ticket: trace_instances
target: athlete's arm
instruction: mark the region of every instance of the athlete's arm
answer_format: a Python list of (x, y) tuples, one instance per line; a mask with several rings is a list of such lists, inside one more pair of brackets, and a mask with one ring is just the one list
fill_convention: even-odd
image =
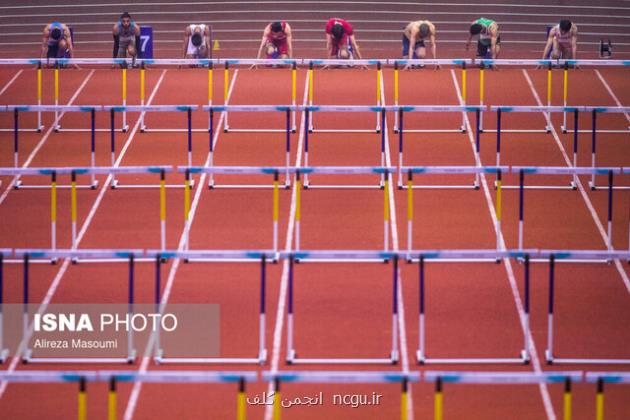
[(575, 60), (577, 60), (577, 26), (574, 26), (574, 30), (572, 36), (572, 49), (573, 57), (571, 57)]
[(354, 35), (350, 36), (350, 42), (352, 43), (353, 51), (355, 52), (358, 59), (362, 59), (358, 44)]
[(46, 25), (43, 32), (43, 36), (41, 53), (40, 58), (43, 58), (47, 51), (48, 47), (48, 43), (50, 32), (49, 25)]
[(257, 55), (256, 59), (260, 59), (262, 56), (263, 49), (266, 42), (268, 36), (270, 32), (270, 28), (271, 24), (268, 24), (264, 29), (261, 41)]
[(293, 57), (292, 38), (292, 31), (290, 26), (287, 22), (285, 28), (285, 32), (287, 39), (288, 55), (288, 59)]
[(183, 46), (183, 57), (185, 60), (187, 53), (188, 45), (190, 34), (190, 27), (187, 27), (185, 31), (184, 41)]
[(409, 41), (409, 45), (408, 58), (409, 60), (413, 59), (413, 55), (415, 50), (415, 41), (419, 30), (420, 29), (415, 26), (413, 26), (410, 32), (410, 36), (408, 37)]

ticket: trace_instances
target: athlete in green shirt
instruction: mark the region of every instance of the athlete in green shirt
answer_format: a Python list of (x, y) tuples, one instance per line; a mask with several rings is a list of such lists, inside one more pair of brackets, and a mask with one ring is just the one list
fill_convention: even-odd
[(466, 43), (466, 50), (469, 50), (470, 44), (474, 35), (479, 35), (477, 46), (477, 57), (494, 59), (498, 58), (500, 47), (500, 39), (498, 25), (495, 21), (485, 18), (479, 18), (472, 22), (469, 31), (469, 37)]

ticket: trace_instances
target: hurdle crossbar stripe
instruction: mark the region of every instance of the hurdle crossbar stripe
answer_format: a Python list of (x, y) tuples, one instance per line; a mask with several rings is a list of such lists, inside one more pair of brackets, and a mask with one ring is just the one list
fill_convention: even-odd
[(16, 168), (12, 167), (6, 168), (0, 168), (0, 176), (7, 176), (50, 175), (55, 172), (58, 175), (75, 173), (77, 175), (92, 174), (96, 175), (101, 174), (105, 175), (110, 174), (158, 174), (162, 172), (167, 173), (171, 173), (175, 170), (170, 166), (129, 166), (125, 167), (54, 167), (44, 168), (26, 167)]
[(582, 382), (583, 376), (583, 372), (579, 371), (538, 372), (521, 372), (517, 371), (480, 372), (452, 371), (424, 371), (424, 381), (429, 383), (440, 380), (444, 383), (467, 384), (545, 384), (564, 383), (567, 378), (574, 382)]
[(489, 110), (493, 112), (500, 110), (503, 112), (526, 113), (534, 113), (538, 112), (553, 113), (578, 112), (616, 113), (626, 113), (630, 112), (630, 107), (626, 107), (620, 106), (616, 107), (612, 106), (611, 107), (597, 106), (490, 106)]
[(82, 112), (101, 111), (105, 108), (100, 105), (6, 105), (6, 107), (0, 109), (3, 111), (36, 112)]
[(402, 173), (425, 174), (470, 174), (489, 173), (508, 172), (510, 168), (509, 166), (420, 166), (416, 167), (410, 166), (404, 166), (400, 168)]
[(144, 255), (150, 258), (173, 259), (175, 258), (184, 259), (223, 259), (227, 260), (238, 259), (251, 259), (259, 262), (264, 255), (269, 261), (277, 257), (277, 253), (272, 250), (191, 250), (187, 251), (169, 250), (147, 250)]
[(301, 383), (399, 383), (405, 380), (409, 382), (420, 382), (421, 376), (419, 372), (410, 372), (406, 373), (402, 372), (374, 371), (298, 371), (282, 372), (262, 371), (262, 380), (266, 382), (271, 382), (277, 380), (282, 382)]
[(607, 174), (611, 172), (615, 174), (619, 174), (623, 172), (621, 167), (539, 167), (517, 166), (510, 166), (510, 172), (515, 175), (521, 171), (526, 174), (555, 175), (580, 175), (603, 174)]
[(194, 111), (200, 109), (201, 107), (197, 105), (187, 104), (180, 105), (130, 105), (122, 106), (114, 105), (112, 106), (108, 105), (101, 108), (105, 111), (124, 112), (181, 112)]
[(227, 166), (194, 166), (188, 167), (180, 166), (176, 168), (178, 173), (184, 173), (188, 170), (191, 174), (200, 173), (225, 174), (259, 174), (272, 175), (275, 173), (281, 173), (294, 174), (298, 172), (302, 174), (379, 174), (394, 173), (395, 167), (368, 167), (323, 166), (313, 167), (271, 167)]
[(598, 383), (601, 379), (604, 383), (623, 384), (630, 384), (630, 372), (624, 371), (617, 372), (611, 371), (596, 371), (594, 372), (585, 372), (584, 378), (586, 383)]
[(167, 383), (235, 383), (240, 381), (253, 382), (258, 380), (258, 372), (248, 371), (161, 371), (138, 372), (134, 371), (94, 371), (89, 371), (0, 371), (0, 380), (9, 382), (24, 383), (63, 383), (84, 381), (89, 382), (108, 382), (113, 378), (120, 382)]
[(14, 249), (14, 256), (20, 258), (28, 255), (29, 258), (46, 258), (50, 259), (59, 258), (82, 258), (105, 259), (117, 258), (128, 259), (131, 257), (139, 257), (144, 254), (144, 250), (140, 249), (112, 249), (108, 250), (102, 249)]

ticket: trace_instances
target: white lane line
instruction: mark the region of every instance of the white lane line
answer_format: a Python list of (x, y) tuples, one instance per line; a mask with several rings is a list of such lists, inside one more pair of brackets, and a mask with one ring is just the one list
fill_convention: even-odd
[[(288, 260), (284, 259), (279, 289), (278, 305), (276, 313), (276, 319), (274, 328), (270, 369), (273, 374), (278, 371), (282, 340), (282, 334), (284, 323), (284, 316), (287, 297), (289, 264)], [(292, 192), (291, 203), (285, 248), (287, 252), (291, 250), (293, 234), (295, 225), (296, 203), (296, 185), (294, 181)], [(296, 162), (295, 166), (300, 168), (301, 164), (304, 135), (305, 118), (305, 114), (303, 111), (298, 129), (299, 134), (298, 139)], [(307, 106), (309, 75), (312, 72), (306, 72), (303, 100), (303, 106)], [(272, 420), (273, 414), (273, 406), (266, 404), (264, 416), (264, 420)], [(273, 390), (273, 383), (270, 381), (267, 391), (268, 396)]]
[[(598, 77), (611, 97), (612, 97), (618, 107), (622, 107), (623, 106), (616, 95), (614, 93), (612, 89), (604, 78), (603, 76), (598, 69), (595, 69), (595, 72)], [(630, 122), (630, 115), (626, 112), (624, 112), (624, 115), (629, 122)]]
[[(65, 258), (60, 268), (48, 289), (44, 298), (38, 309), (37, 313), (42, 314), (50, 303), (61, 281), (71, 262), (71, 258)], [(84, 222), (80, 231), (77, 237), (76, 245), (71, 249), (77, 249), (105, 193), (109, 189), (108, 187), (111, 180), (111, 175), (109, 175), (106, 182), (102, 186), (88, 216)], [(28, 338), (21, 341), (15, 356), (12, 358), (11, 363), (6, 372), (13, 372), (17, 367), (20, 361), (19, 355), (24, 351)], [(125, 151), (139, 128), (141, 119), (139, 117), (125, 145)], [(151, 103), (161, 83), (166, 71), (164, 70), (153, 91), (148, 101), (147, 105)], [(3, 381), (0, 384), (0, 397), (1, 399), (8, 385), (8, 381)], [(124, 154), (122, 151), (114, 166), (119, 166), (121, 160)], [(29, 338), (32, 331), (32, 324), (29, 328)]]
[[(408, 345), (406, 331), (405, 311), (404, 307), (403, 286), (401, 270), (399, 265), (397, 293), (399, 334), (400, 344), (400, 352), (402, 371), (409, 374), (409, 366)], [(396, 186), (395, 182), (393, 178), (393, 174), (389, 173), (388, 176), (389, 186), (390, 218), (392, 245), (394, 251), (399, 251), (399, 243), (397, 223), (397, 216), (394, 193)], [(387, 116), (382, 128), (385, 134), (385, 148), (386, 164), (388, 167), (392, 165), (391, 158), (389, 137), (389, 133), (387, 129)], [(408, 384), (407, 401), (407, 419), (413, 420), (414, 416), (413, 411), (412, 384)], [(384, 78), (380, 77), (380, 86), (383, 107), (386, 103), (384, 84)]]
[[(576, 177), (576, 184), (585, 204), (589, 211), (606, 247), (608, 247), (609, 239), (607, 233), (603, 226), (591, 201), (579, 177)], [(572, 164), (563, 145), (560, 140), (556, 130), (551, 120), (547, 114), (543, 112), (543, 114), (549, 126), (552, 130), (552, 134), (558, 147), (564, 158), (566, 165), (570, 167)], [(630, 280), (619, 259), (615, 259), (614, 263), (628, 292), (630, 293)], [(522, 71), (539, 106), (543, 106), (539, 96), (527, 71), (523, 69)]]
[(13, 83), (22, 73), (24, 69), (20, 69), (4, 86), (0, 92), (0, 96), (5, 93), (5, 92)]
[[(523, 333), (526, 331), (525, 314), (523, 305), (514, 273), (511, 260), (509, 259), (504, 259), (505, 267)], [(491, 194), (485, 174), (481, 173), (480, 178), (490, 215), (493, 223), (494, 229), (499, 235), (501, 249), (505, 251), (506, 245), (502, 232), (498, 232), (497, 218)], [(547, 384), (539, 384), (539, 389), (548, 420), (555, 420), (556, 417), (548, 390)], [(531, 365), (536, 373), (542, 373), (542, 368), (533, 337), (530, 330), (528, 333), (529, 351), (531, 358)], [(475, 142), (473, 136), (473, 130), (468, 115), (465, 113), (465, 120), (469, 139), (473, 152), (477, 166), (483, 166), (479, 157), (475, 152)], [(459, 84), (454, 70), (451, 70), (452, 79), (456, 90), (459, 101), (463, 105)]]
[[(33, 150), (29, 155), (26, 161), (23, 163), (22, 168), (28, 167), (36, 155), (43, 146), (53, 131), (55, 126), (61, 121), (61, 119), (66, 112), (62, 111), (49, 128)], [(95, 70), (91, 70), (90, 72), (66, 105), (72, 105), (72, 104), (83, 89), (92, 76)], [(13, 190), (16, 183), (20, 178), (20, 176), (15, 176), (8, 185), (6, 189), (0, 197), (0, 204), (2, 204), (11, 190)]]
[[(207, 189), (206, 182), (207, 174), (203, 173), (199, 179), (195, 193), (189, 212), (189, 224), (184, 226), (178, 245), (178, 251), (184, 250), (186, 243), (186, 239), (189, 237), (192, 226), (201, 197), (202, 192)], [(142, 387), (142, 382), (135, 382), (127, 403), (124, 415), (124, 420), (129, 420), (133, 418)], [(182, 261), (178, 258), (173, 261), (162, 296), (161, 309), (168, 302), (175, 279), (176, 273)], [(149, 365), (156, 341), (156, 335), (152, 332), (144, 352), (138, 372), (143, 373), (149, 369)], [(218, 141), (218, 137), (222, 130), (222, 126), (225, 119), (225, 111), (222, 111), (220, 116), (213, 140), (213, 151)], [(228, 101), (232, 94), (237, 78), (239, 70), (236, 70), (229, 85), (228, 94)], [(209, 153), (203, 166), (208, 166), (210, 162), (210, 156)]]

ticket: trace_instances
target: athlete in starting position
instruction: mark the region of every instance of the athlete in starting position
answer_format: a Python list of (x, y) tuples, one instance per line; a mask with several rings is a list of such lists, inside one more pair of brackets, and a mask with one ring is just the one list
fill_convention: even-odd
[(118, 22), (113, 27), (112, 32), (114, 40), (113, 55), (114, 58), (123, 58), (132, 57), (132, 65), (134, 65), (137, 55), (137, 47), (140, 43), (140, 28), (132, 19), (128, 12), (122, 13)]
[(284, 21), (278, 21), (269, 24), (265, 27), (257, 56), (257, 60), (261, 58), (264, 50), (267, 59), (271, 59), (282, 58), (280, 59), (292, 58), (292, 33), (290, 25)]
[[(436, 59), (436, 40), (435, 42), (436, 31), (435, 27), (429, 20), (421, 20), (411, 22), (405, 27), (402, 38), (403, 50), (402, 52), (403, 58), (414, 59), (424, 59), (426, 56), (425, 38), (431, 43), (432, 58)], [(406, 65), (404, 69), (407, 70), (411, 65)], [(436, 65), (436, 70), (440, 66)], [(413, 43), (413, 48), (410, 47)]]
[(328, 57), (331, 59), (351, 59), (355, 57), (361, 60), (361, 54), (354, 33), (352, 25), (344, 19), (336, 18), (332, 18), (328, 20), (325, 28), (327, 44)]
[(67, 25), (55, 21), (45, 27), (43, 33), (43, 37), (42, 48), (40, 58), (61, 58), (73, 58), (73, 45), (71, 32)]
[(569, 20), (561, 20), (558, 25), (554, 26), (550, 31), (543, 53), (543, 59), (546, 59), (551, 48), (551, 58), (556, 59), (576, 59), (577, 45), (577, 26)]
[(479, 18), (471, 23), (469, 30), (470, 35), (466, 43), (466, 50), (469, 50), (470, 44), (474, 35), (479, 35), (477, 46), (477, 57), (488, 59), (497, 59), (499, 55), (501, 38), (500, 38), (498, 25), (494, 20), (483, 18)]
[(208, 58), (210, 50), (210, 27), (205, 24), (191, 24), (186, 28), (183, 49), (183, 56), (187, 59), (193, 59)]

